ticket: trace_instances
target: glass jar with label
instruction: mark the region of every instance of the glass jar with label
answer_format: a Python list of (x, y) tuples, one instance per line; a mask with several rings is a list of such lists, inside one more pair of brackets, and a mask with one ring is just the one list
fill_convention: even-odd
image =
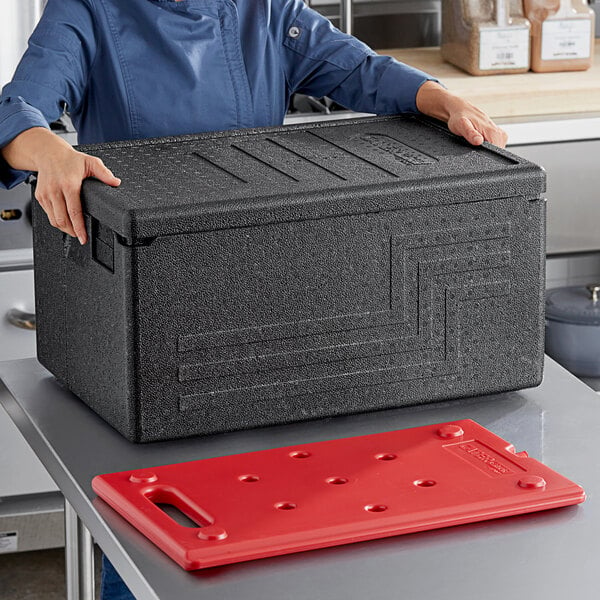
[(594, 43), (594, 25), (595, 13), (589, 6), (586, 0), (524, 0), (525, 12), (531, 22), (532, 34), (532, 47), (531, 66), (533, 71), (540, 72), (578, 70), (585, 70), (591, 67), (592, 62)]
[(442, 55), (445, 60), (474, 75), (489, 75), (505, 73), (522, 73), (529, 70), (530, 62), (530, 25), (528, 19), (524, 18), (521, 0), (442, 0)]

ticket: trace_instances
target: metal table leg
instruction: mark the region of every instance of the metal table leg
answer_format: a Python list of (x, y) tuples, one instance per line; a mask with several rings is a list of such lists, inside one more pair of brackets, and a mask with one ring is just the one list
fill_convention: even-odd
[(94, 600), (95, 595), (94, 574), (94, 553), (92, 536), (86, 528), (71, 505), (65, 499), (65, 544), (67, 600)]

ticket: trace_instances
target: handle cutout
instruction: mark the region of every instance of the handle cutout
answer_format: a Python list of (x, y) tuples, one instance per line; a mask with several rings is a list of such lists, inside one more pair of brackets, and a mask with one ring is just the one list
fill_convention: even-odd
[(201, 528), (209, 526), (213, 524), (214, 520), (211, 516), (182, 494), (175, 489), (155, 488), (144, 494), (146, 498), (156, 506), (156, 508), (162, 512), (176, 524), (188, 528)]
[(204, 526), (197, 523), (189, 517), (177, 507), (171, 504), (165, 503), (154, 503), (158, 508), (176, 523), (181, 526), (189, 528), (195, 528), (202, 527)]

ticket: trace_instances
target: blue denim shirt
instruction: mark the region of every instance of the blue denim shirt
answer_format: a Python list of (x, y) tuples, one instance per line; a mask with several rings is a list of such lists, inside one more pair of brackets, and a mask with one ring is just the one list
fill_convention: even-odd
[[(330, 97), (349, 109), (384, 114), (416, 111), (415, 98), (419, 86), (431, 77), (388, 57), (378, 56), (364, 44), (332, 27), (330, 22), (298, 0), (54, 0), (50, 0), (11, 82), (5, 86), (0, 97), (0, 149), (28, 127), (46, 126), (68, 109), (78, 133), (80, 144), (281, 124), (293, 92)], [(0, 187), (11, 187), (24, 180), (28, 174), (10, 169), (0, 158)]]

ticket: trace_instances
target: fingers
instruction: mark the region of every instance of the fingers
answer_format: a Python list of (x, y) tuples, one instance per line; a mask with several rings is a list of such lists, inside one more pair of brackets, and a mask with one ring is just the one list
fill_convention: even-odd
[(36, 199), (46, 214), (50, 223), (54, 227), (56, 227), (56, 222), (54, 216), (54, 212), (52, 207), (52, 203), (48, 197), (38, 184), (35, 194)]
[(485, 137), (487, 141), (501, 148), (505, 148), (508, 140), (508, 134), (502, 129), (498, 127), (493, 123), (491, 127), (486, 128), (486, 133)]
[(508, 140), (508, 136), (506, 132), (497, 126), (489, 119), (482, 121), (478, 119), (465, 117), (463, 115), (459, 120), (454, 132), (464, 137), (470, 143), (476, 146), (480, 145), (485, 141), (502, 148), (506, 146)]
[(115, 177), (113, 173), (105, 166), (101, 159), (87, 156), (88, 176), (92, 176), (98, 179), (104, 183), (111, 186), (116, 187), (120, 185), (121, 181), (119, 178)]
[(65, 188), (64, 197), (67, 213), (74, 232), (80, 243), (83, 245), (87, 242), (87, 237), (84, 218), (80, 199), (81, 183)]
[(499, 128), (484, 111), (457, 95), (432, 82), (427, 82), (420, 87), (416, 97), (417, 108), (424, 114), (447, 121), (450, 131), (465, 138), (471, 145), (478, 146), (486, 141), (500, 147), (505, 147), (508, 139), (506, 132)]
[(46, 213), (48, 217), (50, 224), (54, 227), (73, 237), (77, 237), (83, 246), (87, 241), (87, 235), (80, 197), (80, 191), (81, 185), (71, 183), (62, 190), (57, 189), (50, 193), (35, 193), (38, 201)]
[(117, 187), (121, 182), (98, 158), (74, 151), (69, 147), (68, 151), (63, 154), (53, 155), (48, 163), (47, 169), (40, 168), (38, 172), (38, 183), (36, 191), (36, 198), (47, 215), (51, 225), (59, 229), (70, 236), (77, 237), (82, 245), (88, 241), (81, 201), (81, 193), (82, 181), (88, 177), (94, 177), (108, 185)]
[(456, 134), (464, 137), (472, 145), (479, 146), (485, 141), (503, 148), (506, 146), (508, 139), (507, 133), (495, 124), (491, 118), (482, 110), (468, 102), (457, 96), (450, 94), (448, 97), (448, 117), (447, 121), (449, 129)]
[(471, 125), (479, 134), (482, 138), (481, 142), (473, 144), (478, 145), (484, 141), (484, 140), (499, 147), (504, 148), (508, 140), (508, 136), (506, 132), (496, 125), (486, 114), (481, 111), (477, 111), (478, 114), (473, 115), (469, 120)]
[(56, 188), (50, 190), (43, 186), (38, 186), (36, 193), (36, 198), (47, 215), (51, 225), (72, 236), (77, 237), (70, 217), (66, 205), (65, 200), (60, 189)]
[(59, 190), (52, 199), (52, 206), (54, 218), (54, 226), (65, 233), (73, 237), (77, 237), (67, 209), (65, 200), (63, 195)]
[(463, 136), (467, 141), (473, 145), (477, 146), (483, 144), (484, 140), (484, 135), (478, 130), (470, 119), (466, 117), (462, 117), (459, 122), (459, 134)]

